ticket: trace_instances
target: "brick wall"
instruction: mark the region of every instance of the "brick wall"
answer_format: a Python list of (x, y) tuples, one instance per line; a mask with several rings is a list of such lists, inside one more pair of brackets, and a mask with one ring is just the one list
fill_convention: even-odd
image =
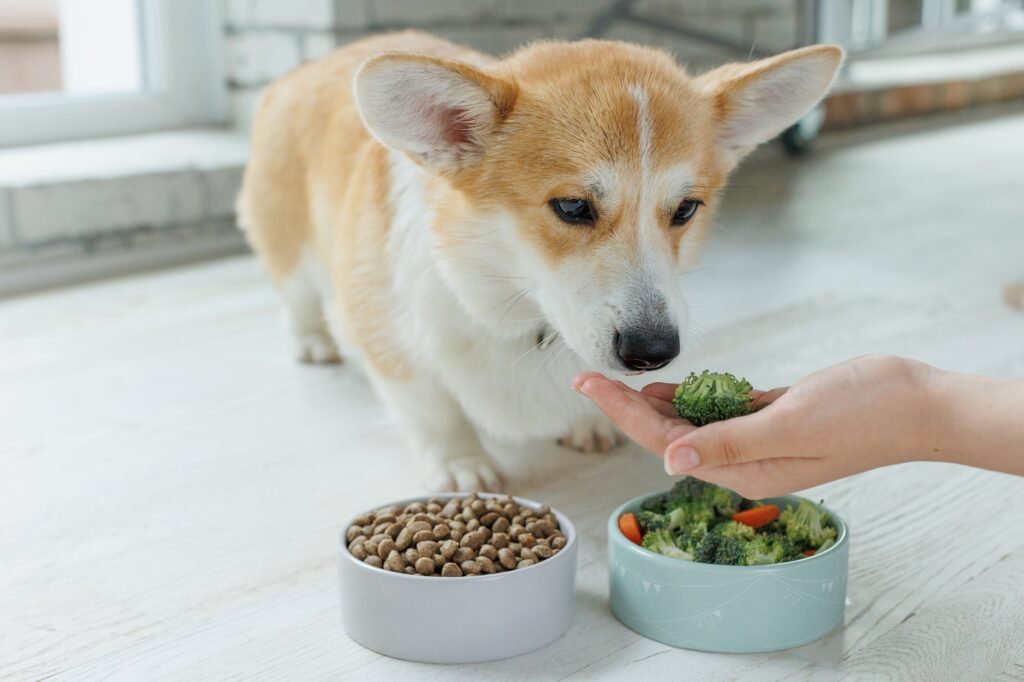
[(793, 47), (798, 41), (797, 0), (224, 0), (226, 66), (233, 122), (246, 129), (261, 87), (304, 61), (319, 57), (340, 45), (370, 33), (413, 27), (493, 53), (502, 53), (538, 38), (577, 38), (590, 35), (663, 46), (697, 70), (753, 53), (770, 53)]

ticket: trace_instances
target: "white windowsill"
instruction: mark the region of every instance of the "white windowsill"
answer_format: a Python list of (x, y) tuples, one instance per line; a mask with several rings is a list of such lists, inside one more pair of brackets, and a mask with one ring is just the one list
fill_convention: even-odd
[(234, 227), (233, 205), (248, 152), (247, 138), (234, 130), (197, 129), (4, 149), (0, 149), (0, 296), (210, 256), (244, 250), (244, 240)]

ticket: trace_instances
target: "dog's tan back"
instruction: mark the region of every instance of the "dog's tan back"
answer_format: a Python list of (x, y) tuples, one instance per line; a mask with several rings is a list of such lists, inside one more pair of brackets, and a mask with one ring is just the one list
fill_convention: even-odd
[[(390, 307), (385, 248), (390, 209), (383, 199), (388, 193), (387, 152), (364, 127), (352, 94), (352, 79), (358, 67), (372, 55), (398, 51), (485, 63), (493, 58), (413, 30), (365, 39), (298, 68), (270, 85), (262, 97), (252, 125), (252, 149), (237, 206), (240, 224), (273, 279), (279, 284), (296, 270), (306, 250), (320, 254), (334, 274), (333, 293), (354, 338), (359, 340), (368, 361), (385, 374), (398, 377), (405, 374), (407, 361), (389, 341), (392, 331), (386, 312)], [(380, 197), (380, 201), (367, 201), (367, 197)]]

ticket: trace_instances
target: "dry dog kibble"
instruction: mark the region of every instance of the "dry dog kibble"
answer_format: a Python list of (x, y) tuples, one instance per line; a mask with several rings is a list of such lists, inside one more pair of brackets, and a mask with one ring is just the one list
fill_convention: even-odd
[(465, 561), (475, 559), (477, 554), (473, 549), (465, 547), (460, 547), (454, 554), (451, 559), (452, 561), (460, 564)]
[(452, 557), (459, 547), (459, 542), (449, 539), (440, 544), (439, 553), (447, 559)]
[(406, 525), (406, 529), (410, 530), (414, 534), (421, 531), (427, 530), (431, 530), (432, 528), (431, 524), (426, 521), (421, 520), (417, 521), (414, 521)]
[(539, 560), (550, 558), (554, 554), (555, 550), (544, 544), (538, 544), (532, 548), (532, 552), (537, 558)]
[(390, 554), (393, 551), (397, 548), (395, 541), (388, 537), (383, 540), (379, 541), (378, 546), (377, 553), (382, 559), (386, 559)]
[(506, 547), (499, 550), (498, 555), (499, 563), (505, 568), (510, 570), (516, 567), (517, 563), (517, 558), (515, 553), (510, 549)]
[(401, 554), (396, 550), (393, 550), (388, 556), (384, 563), (385, 568), (392, 571), (399, 572), (404, 571), (405, 565), (405, 561)]
[(475, 550), (484, 544), (485, 538), (479, 533), (474, 531), (463, 536), (460, 543), (461, 547), (467, 547)]
[(449, 562), (444, 565), (441, 570), (441, 577), (458, 577), (463, 575), (461, 568), (457, 564)]
[(551, 557), (566, 546), (567, 541), (549, 507), (534, 509), (520, 505), (511, 497), (485, 498), (473, 493), (465, 498), (444, 500), (437, 498), (408, 504), (404, 508), (389, 506), (357, 517), (344, 534), (350, 555), (373, 567), (410, 575), (455, 577), (493, 574), (531, 566)]
[(536, 539), (531, 533), (525, 533), (518, 536), (518, 542), (525, 547), (531, 547), (536, 544)]
[(411, 544), (415, 531), (410, 530), (409, 526), (405, 526), (394, 540), (398, 549), (404, 550)]

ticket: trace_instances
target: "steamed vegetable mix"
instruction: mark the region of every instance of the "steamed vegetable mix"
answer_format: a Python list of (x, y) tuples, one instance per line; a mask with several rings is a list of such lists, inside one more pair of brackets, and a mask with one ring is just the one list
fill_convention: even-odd
[(810, 501), (802, 500), (796, 508), (789, 505), (781, 512), (777, 505), (747, 500), (726, 489), (689, 477), (681, 480), (669, 491), (649, 497), (641, 504), (641, 512), (624, 514), (618, 522), (625, 536), (646, 549), (672, 558), (724, 565), (765, 565), (800, 559), (824, 550), (834, 544), (837, 534), (826, 513)]

